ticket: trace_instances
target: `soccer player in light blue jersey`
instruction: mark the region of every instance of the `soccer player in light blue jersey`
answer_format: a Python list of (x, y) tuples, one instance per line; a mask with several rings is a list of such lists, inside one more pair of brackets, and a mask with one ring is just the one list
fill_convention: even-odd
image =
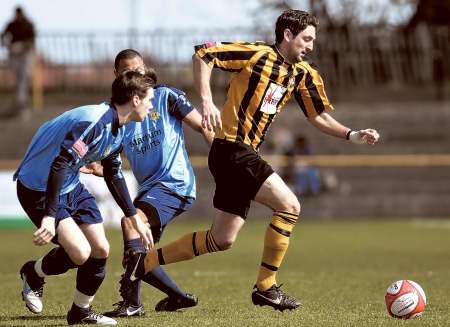
[[(127, 125), (124, 138), (124, 151), (139, 185), (138, 195), (134, 201), (138, 214), (144, 222), (150, 225), (154, 242), (158, 243), (165, 227), (175, 218), (191, 207), (195, 199), (196, 193), (195, 175), (185, 148), (185, 144), (182, 123), (185, 123), (203, 136), (210, 145), (215, 134), (201, 127), (201, 116), (187, 99), (182, 91), (163, 85), (155, 86), (153, 102), (153, 108), (142, 122), (134, 122)], [(141, 279), (168, 295), (156, 305), (155, 310), (160, 311), (174, 311), (178, 309), (196, 306), (197, 298), (180, 290), (173, 280), (167, 275), (161, 267), (157, 267)], [(145, 311), (140, 299), (140, 281), (136, 280), (132, 288), (126, 291), (121, 288), (122, 301), (118, 302), (115, 309), (104, 314), (114, 317), (141, 316)], [(130, 268), (135, 263), (138, 257), (143, 255), (146, 251), (135, 229), (126, 218), (122, 218), (122, 226), (124, 241), (124, 266)], [(120, 52), (115, 58), (115, 74), (128, 70), (141, 70), (145, 68), (142, 56), (136, 51), (132, 49), (127, 49)]]
[(143, 74), (135, 71), (129, 71), (117, 76), (113, 83), (111, 102), (80, 107), (66, 112), (41, 126), (33, 138), (21, 163), (13, 177), (17, 182), (17, 190), (18, 198), (24, 210), (38, 228), (34, 235), (33, 241), (35, 245), (44, 245), (51, 241), (58, 245), (43, 257), (35, 261), (29, 261), (22, 266), (20, 273), (23, 283), (22, 296), (28, 309), (34, 313), (40, 313), (42, 309), (42, 295), (45, 276), (63, 274), (71, 268), (77, 268), (76, 288), (72, 306), (67, 316), (67, 323), (72, 324), (91, 324), (116, 325), (116, 320), (98, 314), (92, 310), (91, 303), (105, 276), (105, 266), (109, 251), (109, 244), (105, 236), (102, 218), (94, 198), (79, 181), (79, 168), (94, 161), (100, 161), (103, 167), (104, 178), (114, 198), (135, 230), (144, 247), (152, 246), (151, 231), (139, 218), (130, 197), (122, 174), (120, 155), (127, 124), (144, 120), (152, 106), (151, 101), (154, 95), (153, 87), (156, 81), (156, 73), (149, 71)]

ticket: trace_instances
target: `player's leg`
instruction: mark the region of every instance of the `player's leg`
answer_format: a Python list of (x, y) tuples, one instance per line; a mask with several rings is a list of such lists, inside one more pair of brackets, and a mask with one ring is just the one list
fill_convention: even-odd
[(90, 249), (89, 243), (85, 239), (74, 221), (69, 217), (58, 222), (56, 230), (57, 238), (60, 246), (54, 248), (44, 256), (35, 261), (29, 261), (22, 267), (20, 272), (24, 285), (22, 295), (28, 309), (33, 312), (37, 313), (42, 311), (42, 300), (44, 280), (47, 276), (54, 275), (60, 275), (82, 263), (89, 257)]
[[(78, 260), (84, 256), (89, 256), (90, 249), (89, 244), (78, 237), (78, 235), (74, 235), (72, 239), (79, 248), (78, 253), (71, 258), (62, 246), (55, 247), (49, 253), (35, 261), (29, 261), (23, 265), (20, 271), (20, 275), (23, 282), (22, 293), (22, 297), (28, 309), (34, 313), (38, 313), (42, 311), (42, 301), (44, 281), (46, 276), (61, 274), (72, 268), (76, 267)], [(40, 226), (42, 218), (44, 214), (45, 202), (45, 192), (40, 192), (29, 189), (19, 181), (17, 183), (17, 193), (19, 201), (27, 214), (36, 226)], [(57, 239), (62, 237), (64, 241), (64, 235), (71, 229), (71, 225), (77, 227), (71, 218), (65, 218), (71, 215), (63, 207), (57, 212), (56, 223), (56, 235), (52, 242), (58, 244)]]
[(298, 200), (294, 194), (277, 174), (273, 172), (263, 184), (256, 195), (255, 200), (273, 209), (274, 210), (271, 222), (266, 230), (262, 260), (258, 276), (256, 285), (253, 291), (252, 298), (254, 304), (263, 305), (268, 305), (280, 310), (297, 308), (300, 304), (298, 300), (282, 292), (276, 284), (276, 275), (289, 245), (289, 238), (300, 213), (300, 205)]
[[(77, 227), (79, 231), (89, 245), (91, 250), (88, 255), (78, 268), (76, 280), (76, 288), (74, 293), (73, 304), (67, 315), (67, 320), (69, 324), (89, 324), (112, 325), (118, 324), (115, 320), (99, 314), (92, 310), (91, 305), (97, 291), (105, 278), (105, 269), (107, 258), (109, 254), (109, 244), (106, 238), (101, 215), (94, 198), (81, 184), (73, 193), (71, 204), (74, 209), (71, 212), (78, 225)], [(69, 255), (70, 251), (66, 249)]]
[[(138, 209), (139, 215), (144, 222), (149, 224), (151, 228), (155, 244), (159, 242), (165, 226), (182, 213), (191, 207), (194, 199), (189, 197), (180, 196), (161, 184), (156, 184), (150, 189), (140, 194), (135, 201), (135, 205)], [(156, 305), (155, 310), (160, 311), (174, 311), (178, 309), (195, 306), (197, 302), (196, 296), (182, 291), (159, 265), (145, 274), (142, 278), (143, 281), (153, 286), (168, 295)], [(122, 226), (125, 248), (124, 250), (127, 263), (132, 267), (140, 253), (144, 252), (143, 246), (137, 233), (127, 219), (122, 219)], [(139, 288), (140, 282), (139, 280), (131, 284), (131, 289), (126, 292), (121, 292), (130, 300), (119, 302), (118, 310), (125, 314), (125, 310), (119, 310), (130, 302), (135, 307), (141, 303), (139, 297)]]

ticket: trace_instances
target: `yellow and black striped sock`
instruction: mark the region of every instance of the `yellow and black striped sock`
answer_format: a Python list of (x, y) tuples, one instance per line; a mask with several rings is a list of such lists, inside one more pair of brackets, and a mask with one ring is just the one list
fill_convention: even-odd
[(145, 259), (145, 272), (147, 273), (157, 266), (183, 261), (190, 260), (197, 256), (222, 250), (220, 248), (217, 244), (210, 230), (207, 231), (200, 231), (187, 234), (175, 241), (159, 249), (154, 249), (148, 252)]
[(272, 220), (266, 231), (264, 245), (262, 260), (256, 284), (259, 290), (263, 291), (269, 289), (274, 284), (276, 284), (276, 277), (277, 271), (280, 266), (289, 245), (289, 240), (291, 233), (298, 218), (298, 215), (292, 213), (281, 211), (275, 211), (273, 215)]

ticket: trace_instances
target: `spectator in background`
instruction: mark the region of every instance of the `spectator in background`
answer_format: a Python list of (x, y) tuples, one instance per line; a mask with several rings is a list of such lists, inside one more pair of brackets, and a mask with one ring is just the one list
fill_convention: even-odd
[[(321, 190), (321, 184), (319, 171), (316, 167), (312, 166), (305, 162), (297, 162), (294, 157), (293, 160), (288, 160), (285, 172), (285, 177), (289, 184), (291, 184), (295, 194), (304, 196), (311, 195), (317, 195)], [(290, 157), (311, 155), (312, 153), (308, 140), (302, 135), (298, 135), (291, 149), (286, 152), (286, 156)]]
[(15, 15), (12, 21), (10, 21), (1, 35), (2, 44), (8, 48), (10, 65), (13, 70), (14, 70), (16, 78), (16, 87), (15, 106), (10, 114), (13, 116), (19, 115), (24, 116), (28, 115), (28, 94), (30, 86), (31, 75), (33, 63), (33, 59), (35, 39), (36, 36), (34, 27), (32, 23), (24, 14), (22, 9), (19, 5), (15, 10)]

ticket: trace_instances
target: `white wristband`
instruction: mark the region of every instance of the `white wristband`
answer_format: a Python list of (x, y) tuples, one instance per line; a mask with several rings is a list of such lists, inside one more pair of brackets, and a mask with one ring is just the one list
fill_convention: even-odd
[(359, 131), (351, 131), (349, 135), (349, 139), (352, 143), (357, 144), (362, 144), (367, 143), (367, 140), (365, 135), (363, 136), (360, 135)]

